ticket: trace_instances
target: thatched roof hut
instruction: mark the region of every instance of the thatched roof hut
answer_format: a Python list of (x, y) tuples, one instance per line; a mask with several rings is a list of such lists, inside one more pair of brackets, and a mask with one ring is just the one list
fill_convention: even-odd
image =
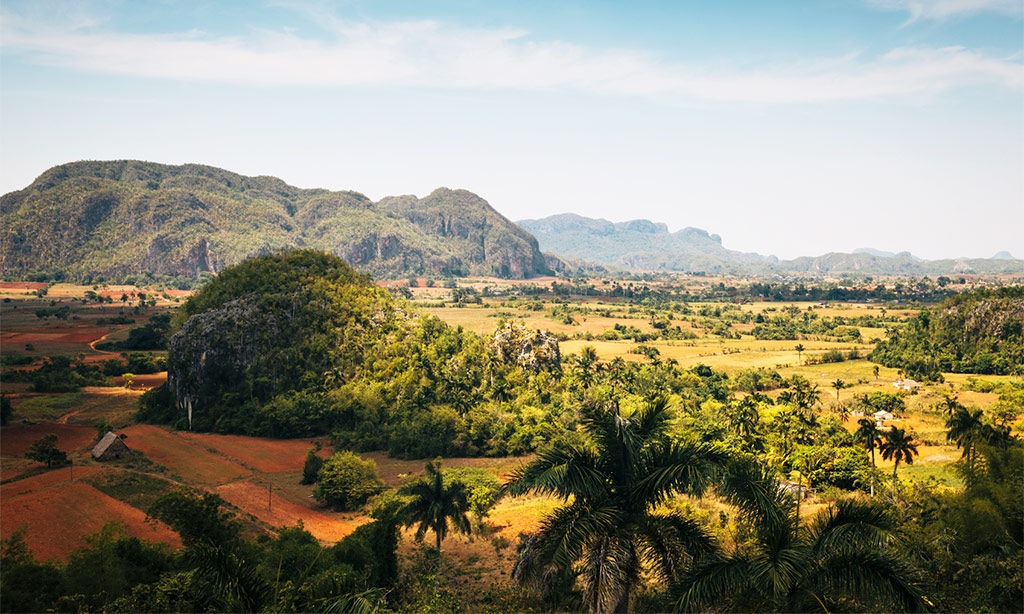
[(91, 454), (93, 458), (100, 461), (107, 460), (118, 459), (131, 453), (131, 451), (127, 446), (122, 439), (112, 432), (108, 432), (93, 449)]

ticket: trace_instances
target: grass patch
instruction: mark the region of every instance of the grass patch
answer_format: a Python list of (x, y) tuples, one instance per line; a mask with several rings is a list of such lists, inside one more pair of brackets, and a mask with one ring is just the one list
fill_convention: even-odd
[(42, 420), (53, 421), (72, 410), (81, 405), (86, 398), (86, 394), (82, 392), (73, 392), (64, 394), (29, 397), (21, 399), (15, 399), (12, 404), (16, 414), (20, 417), (31, 420)]
[(119, 471), (115, 472), (107, 472), (84, 479), (94, 487), (111, 497), (126, 503), (138, 509), (144, 510), (161, 495), (179, 488), (176, 484), (163, 477), (132, 471)]

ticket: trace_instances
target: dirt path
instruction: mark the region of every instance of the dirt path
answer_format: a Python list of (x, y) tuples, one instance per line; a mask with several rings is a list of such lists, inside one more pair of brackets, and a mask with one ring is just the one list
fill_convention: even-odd
[(95, 347), (97, 343), (101, 342), (111, 335), (133, 328), (133, 326), (128, 326), (107, 333), (99, 338), (94, 340), (89, 343), (89, 348), (95, 352), (103, 354), (119, 354), (119, 352), (107, 351), (103, 350), (99, 350)]

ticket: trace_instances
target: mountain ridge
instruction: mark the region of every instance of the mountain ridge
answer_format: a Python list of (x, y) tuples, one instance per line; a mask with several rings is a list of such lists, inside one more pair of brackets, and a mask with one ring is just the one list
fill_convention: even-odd
[[(633, 271), (667, 271), (746, 274), (795, 273), (849, 273), (906, 275), (1023, 273), (1024, 261), (1014, 259), (984, 258), (921, 259), (906, 251), (895, 253), (869, 248), (858, 248), (852, 253), (831, 252), (817, 256), (804, 256), (788, 260), (725, 248), (719, 235), (690, 227), (671, 233), (666, 224), (641, 219), (617, 223), (570, 213), (553, 215), (545, 218), (520, 220), (516, 222), (537, 237), (542, 249), (565, 258), (581, 258), (601, 265), (616, 266)], [(1007, 251), (995, 256), (1009, 255)]]
[(200, 164), (168, 165), (133, 160), (73, 162), (48, 169), (26, 188), (0, 196), (0, 267), (5, 275), (60, 274), (83, 281), (86, 277), (169, 276), (193, 278), (219, 271), (246, 258), (289, 248), (314, 248), (334, 253), (365, 272), (380, 277), (414, 275), (463, 276), (473, 274), (523, 279), (552, 272), (534, 237), (497, 212), (485, 200), (468, 191), (439, 188), (421, 200), (413, 196), (389, 197), (375, 203), (360, 192), (296, 188), (273, 176), (251, 177)]

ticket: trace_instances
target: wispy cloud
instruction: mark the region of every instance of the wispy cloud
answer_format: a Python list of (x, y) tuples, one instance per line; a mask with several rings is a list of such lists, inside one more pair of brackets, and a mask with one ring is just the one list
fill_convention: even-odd
[(435, 21), (372, 23), (334, 21), (329, 38), (305, 38), (292, 31), (261, 31), (242, 36), (215, 36), (195, 31), (166, 34), (123, 33), (89, 23), (59, 26), (4, 14), (0, 34), (0, 48), (35, 63), (91, 72), (151, 78), (253, 84), (327, 86), (407, 86), (533, 90), (558, 88), (686, 102), (804, 103), (928, 96), (956, 88), (992, 84), (1018, 90), (1024, 88), (1024, 69), (1019, 58), (996, 58), (960, 47), (932, 48), (898, 48), (874, 59), (854, 55), (781, 66), (740, 68), (719, 62), (713, 64), (670, 62), (645, 51), (591, 48), (558, 41), (535, 41), (521, 30), (460, 27)]
[(1024, 15), (1024, 4), (1019, 0), (866, 0), (869, 5), (879, 9), (907, 13), (911, 22), (923, 19), (940, 20), (955, 16), (964, 16), (982, 13), (994, 13), (1018, 17)]

